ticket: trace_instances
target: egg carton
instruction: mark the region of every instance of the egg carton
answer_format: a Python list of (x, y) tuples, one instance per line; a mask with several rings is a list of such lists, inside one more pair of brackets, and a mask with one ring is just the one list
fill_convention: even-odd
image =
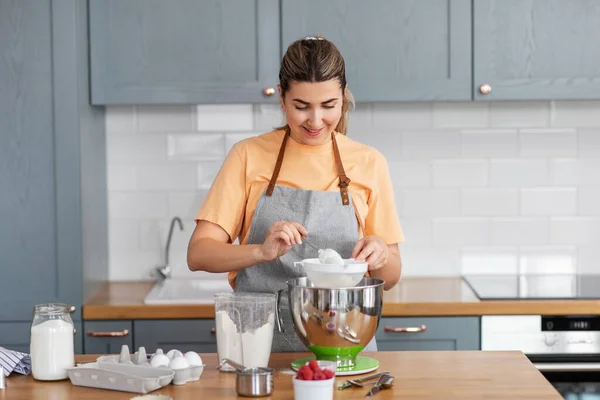
[(171, 383), (175, 375), (173, 370), (166, 368), (147, 368), (137, 365), (130, 365), (114, 363), (100, 364), (95, 362), (91, 363), (79, 364), (75, 367), (67, 368), (67, 374), (72, 384), (76, 386), (80, 386), (112, 390), (139, 393), (144, 394), (158, 389)]
[(156, 369), (154, 368), (168, 369), (174, 372), (174, 376), (172, 382), (175, 385), (183, 385), (188, 382), (199, 380), (203, 372), (204, 365), (200, 356), (196, 353), (191, 351), (184, 354), (177, 349), (173, 349), (164, 355), (162, 349), (158, 349), (152, 355), (148, 355), (144, 347), (139, 347), (137, 351), (131, 356), (128, 345), (123, 345), (119, 355), (115, 355), (101, 356), (97, 358), (97, 362), (100, 366), (120, 364), (127, 365), (133, 365), (141, 368), (145, 368)]

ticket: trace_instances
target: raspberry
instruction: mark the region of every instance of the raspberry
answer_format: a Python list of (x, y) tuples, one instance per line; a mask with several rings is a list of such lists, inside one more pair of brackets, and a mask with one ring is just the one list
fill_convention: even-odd
[(311, 360), (308, 364), (311, 370), (315, 371), (319, 369), (319, 365), (317, 361), (318, 360)]
[(308, 369), (304, 371), (303, 375), (305, 380), (313, 380), (314, 378), (314, 372), (312, 370)]
[(325, 380), (326, 378), (326, 377), (322, 371), (318, 370), (319, 371), (315, 371), (313, 376), (313, 380)]
[(334, 373), (333, 371), (328, 369), (324, 369), (323, 372), (326, 378), (326, 379), (330, 379), (334, 377)]
[(305, 378), (302, 372), (299, 371), (296, 376), (296, 379), (301, 380), (305, 380)]

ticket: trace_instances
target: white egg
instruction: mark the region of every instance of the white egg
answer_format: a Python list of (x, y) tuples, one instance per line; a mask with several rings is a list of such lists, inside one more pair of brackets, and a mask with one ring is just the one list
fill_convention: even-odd
[(169, 359), (166, 355), (162, 354), (156, 354), (151, 360), (150, 365), (153, 367), (168, 367), (170, 363)]
[(169, 359), (170, 360), (174, 359), (176, 357), (183, 357), (183, 355), (180, 350), (175, 349), (171, 349), (173, 350), (168, 351), (166, 355)]
[(201, 357), (196, 352), (188, 351), (190, 352), (186, 352), (184, 356), (185, 358), (191, 366), (198, 366), (203, 365)]
[(174, 358), (173, 359), (169, 364), (169, 368), (176, 370), (188, 368), (190, 365), (184, 356), (178, 356)]
[(318, 251), (319, 255), (319, 261), (323, 264), (329, 264), (344, 265), (344, 262), (340, 254), (335, 251), (336, 250), (330, 249), (321, 249)]

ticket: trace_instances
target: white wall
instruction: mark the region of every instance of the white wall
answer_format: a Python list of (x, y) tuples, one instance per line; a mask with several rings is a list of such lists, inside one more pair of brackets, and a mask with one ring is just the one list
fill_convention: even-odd
[[(359, 105), (350, 115), (350, 137), (380, 149), (388, 159), (395, 188), (396, 202), (407, 240), (401, 247), (405, 275), (456, 275), (468, 272), (563, 271), (600, 273), (600, 149), (600, 102), (509, 102), (505, 103), (404, 103)], [(184, 219), (185, 232), (176, 231), (173, 238), (171, 260), (177, 277), (197, 276), (186, 270), (185, 255), (187, 242), (194, 226), (193, 218), (223, 159), (232, 144), (243, 138), (268, 131), (283, 121), (278, 106), (226, 105), (160, 106), (108, 107), (107, 112), (107, 133), (111, 280), (148, 280), (153, 267), (162, 263), (169, 222), (174, 215)]]

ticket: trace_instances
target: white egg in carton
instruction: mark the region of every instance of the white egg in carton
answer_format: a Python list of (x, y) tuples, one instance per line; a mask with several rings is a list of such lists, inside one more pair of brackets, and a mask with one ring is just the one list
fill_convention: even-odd
[(134, 365), (151, 368), (167, 368), (174, 371), (174, 377), (172, 381), (173, 385), (182, 385), (188, 382), (200, 380), (204, 367), (201, 357), (195, 352), (189, 351), (184, 354), (177, 349), (173, 349), (164, 354), (162, 349), (157, 349), (155, 353), (148, 359), (146, 351), (144, 347), (139, 347), (138, 351), (131, 356), (127, 345), (123, 345), (119, 356), (114, 355), (106, 356), (102, 356), (97, 359), (98, 365), (116, 363)]

